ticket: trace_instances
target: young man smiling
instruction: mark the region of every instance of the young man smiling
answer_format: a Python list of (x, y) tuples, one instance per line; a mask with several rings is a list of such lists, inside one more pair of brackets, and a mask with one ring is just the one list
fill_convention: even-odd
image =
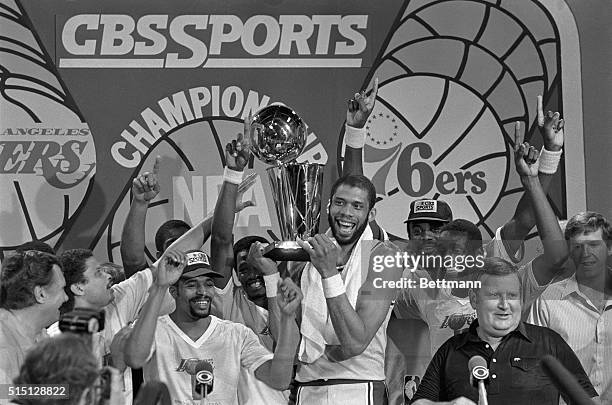
[(537, 325), (549, 327), (559, 333), (576, 353), (595, 388), (604, 404), (612, 403), (612, 326), (612, 270), (607, 264), (612, 254), (612, 227), (609, 222), (603, 215), (593, 212), (581, 212), (568, 220), (565, 230), (565, 237), (568, 243), (570, 259), (576, 269), (575, 274), (566, 279), (550, 285), (542, 295), (536, 300), (531, 309), (528, 321)]
[[(286, 389), (290, 383), (295, 353), (300, 337), (294, 331), (295, 313), (301, 301), (301, 291), (287, 278), (277, 286), (281, 292), (277, 301), (281, 314), (278, 341), (273, 355), (262, 345), (252, 330), (243, 325), (220, 319), (211, 314), (212, 302), (216, 294), (214, 279), (224, 277), (212, 269), (210, 258), (202, 251), (190, 251), (185, 254), (172, 250), (167, 254), (171, 261), (160, 263), (157, 277), (141, 316), (127, 340), (125, 351), (127, 363), (133, 367), (144, 367), (145, 379), (162, 380), (168, 385), (173, 402), (188, 405), (200, 403), (201, 394), (198, 390), (197, 372), (204, 367), (212, 367), (216, 376), (213, 390), (208, 397), (209, 401), (225, 405), (238, 403), (238, 387), (241, 368), (247, 368), (258, 379), (277, 390)], [(176, 310), (168, 316), (156, 317), (168, 288), (176, 303)]]

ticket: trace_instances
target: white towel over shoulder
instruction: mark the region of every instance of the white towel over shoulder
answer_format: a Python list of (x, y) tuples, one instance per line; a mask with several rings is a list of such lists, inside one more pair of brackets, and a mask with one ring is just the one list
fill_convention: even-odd
[[(301, 278), (301, 287), (304, 297), (302, 301), (302, 319), (300, 331), (302, 336), (299, 352), (299, 360), (305, 363), (312, 363), (322, 356), (326, 345), (336, 345), (340, 343), (334, 329), (328, 313), (326, 301), (323, 291), (321, 276), (312, 264), (308, 263), (304, 269)], [(361, 263), (362, 241), (373, 240), (372, 230), (367, 226), (354, 248), (341, 274), (346, 290), (346, 294), (351, 306), (355, 309), (358, 294), (368, 269), (361, 269)], [(331, 230), (326, 233), (331, 236)]]

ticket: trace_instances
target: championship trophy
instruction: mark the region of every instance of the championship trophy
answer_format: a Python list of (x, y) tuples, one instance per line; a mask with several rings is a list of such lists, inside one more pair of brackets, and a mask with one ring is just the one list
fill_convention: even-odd
[(306, 144), (307, 126), (299, 116), (288, 107), (280, 105), (272, 105), (259, 110), (251, 120), (248, 137), (251, 151), (263, 163), (275, 165), (267, 169), (268, 176), (271, 186), (280, 229), (281, 241), (271, 243), (264, 249), (263, 256), (279, 261), (310, 261), (308, 253), (297, 244), (296, 238), (304, 240), (318, 233), (321, 205), (324, 165), (313, 163), (298, 163), (294, 160), (301, 154)]

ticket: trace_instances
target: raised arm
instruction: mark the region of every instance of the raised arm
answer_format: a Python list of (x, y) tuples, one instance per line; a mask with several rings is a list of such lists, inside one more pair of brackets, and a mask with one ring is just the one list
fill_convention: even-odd
[[(224, 174), (224, 179), (213, 217), (211, 245), (211, 259), (213, 268), (225, 277), (214, 282), (218, 288), (224, 288), (231, 277), (233, 265), (233, 234), (236, 200), (239, 185), (242, 180), (243, 172), (251, 156), (248, 145), (244, 145), (244, 139), (241, 133), (237, 139), (227, 144), (225, 156), (226, 166)], [(245, 134), (248, 134), (248, 125), (249, 119), (245, 119)]]
[[(181, 236), (168, 247), (168, 249), (184, 251), (201, 248), (211, 236), (214, 211), (213, 210), (201, 221)], [(257, 177), (257, 173), (253, 172), (242, 181), (238, 187), (238, 191), (235, 204), (236, 204), (235, 213), (238, 213), (244, 209), (255, 205), (253, 201), (249, 200), (243, 202), (242, 200), (243, 194), (251, 188), (255, 184)]]
[(355, 94), (354, 98), (349, 100), (346, 117), (345, 138), (345, 149), (342, 175), (353, 174), (363, 174), (363, 149), (365, 142), (366, 130), (365, 125), (375, 105), (378, 88), (378, 79), (375, 79), (373, 88), (367, 96), (365, 91)]
[(295, 315), (303, 297), (301, 291), (289, 277), (278, 282), (278, 287), (279, 293), (276, 300), (280, 314), (280, 326), (279, 333), (273, 359), (261, 365), (255, 372), (256, 377), (271, 387), (278, 390), (284, 390), (288, 388), (292, 378), (294, 361), (297, 350), (300, 340), (300, 334), (295, 322)]
[[(537, 118), (538, 126), (542, 134), (544, 149), (542, 158), (545, 162), (545, 167), (542, 167), (538, 174), (539, 181), (543, 192), (546, 195), (553, 177), (555, 173), (564, 142), (564, 120), (560, 118), (560, 113), (548, 111), (546, 116), (543, 111), (542, 100), (542, 96), (538, 96), (537, 101)], [(526, 192), (519, 201), (515, 212), (512, 218), (503, 227), (501, 233), (504, 245), (510, 256), (514, 256), (531, 230), (536, 224), (536, 214), (532, 208), (531, 201)]]
[(152, 172), (145, 172), (141, 174), (133, 180), (132, 191), (133, 196), (129, 212), (123, 227), (120, 249), (124, 269), (127, 279), (138, 271), (147, 267), (147, 261), (145, 255), (145, 226), (146, 218), (149, 202), (157, 196), (160, 190), (158, 179), (158, 175), (160, 163), (160, 157), (157, 155)]
[(167, 251), (158, 261), (157, 275), (153, 284), (150, 289), (146, 304), (144, 306), (140, 317), (126, 341), (124, 351), (124, 359), (126, 364), (133, 368), (141, 368), (146, 362), (151, 352), (154, 339), (158, 316), (167, 291), (169, 286), (177, 282), (181, 275), (187, 261), (184, 253), (177, 251)]
[(523, 140), (520, 130), (520, 125), (517, 121), (515, 128), (515, 163), (517, 172), (525, 189), (525, 193), (533, 210), (539, 234), (543, 244), (544, 253), (535, 259), (532, 266), (535, 278), (539, 285), (547, 285), (562, 269), (561, 264), (565, 261), (568, 255), (568, 248), (556, 217), (541, 186), (538, 178), (539, 164), (537, 151)]
[[(321, 275), (326, 298), (327, 308), (336, 334), (340, 342), (340, 346), (329, 346), (326, 352), (329, 358), (336, 361), (345, 360), (360, 354), (365, 350), (384, 321), (390, 309), (391, 303), (397, 294), (397, 288), (389, 288), (388, 282), (400, 280), (402, 270), (398, 263), (380, 269), (374, 266), (375, 257), (395, 256), (397, 249), (391, 242), (372, 241), (377, 245), (372, 251), (369, 260), (367, 276), (360, 289), (355, 308), (353, 308), (344, 290), (344, 284), (336, 268), (336, 264), (339, 248), (325, 235), (317, 235), (309, 240), (311, 247), (304, 243), (300, 244), (308, 251), (313, 265)], [(366, 249), (366, 242), (362, 248)]]
[[(260, 271), (263, 275), (266, 288), (267, 306), (269, 312), (268, 323), (274, 341), (277, 343), (281, 327), (281, 312), (277, 300), (278, 293), (277, 284), (281, 279), (277, 264), (274, 260), (264, 257), (263, 254), (264, 245), (260, 242), (256, 242), (251, 245), (248, 255), (247, 260), (249, 264)], [(299, 328), (294, 321), (293, 325), (295, 333), (299, 334)]]

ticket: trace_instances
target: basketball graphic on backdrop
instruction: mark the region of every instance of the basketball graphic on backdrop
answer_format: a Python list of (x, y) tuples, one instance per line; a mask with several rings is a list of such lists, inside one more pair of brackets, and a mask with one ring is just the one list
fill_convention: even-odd
[[(154, 235), (160, 225), (171, 219), (181, 219), (194, 226), (214, 209), (222, 182), (225, 146), (243, 131), (243, 123), (240, 119), (230, 118), (209, 117), (193, 121), (164, 136), (149, 152), (135, 173), (135, 175), (152, 169), (157, 155), (161, 157), (159, 179), (161, 191), (157, 197), (150, 202), (146, 224), (146, 249), (151, 260), (155, 255)], [(278, 227), (272, 195), (266, 171), (269, 166), (262, 163), (257, 159), (252, 159), (253, 166), (245, 169), (246, 174), (255, 171), (259, 176), (254, 186), (245, 193), (243, 200), (252, 200), (257, 206), (244, 209), (237, 217), (235, 224), (235, 240), (247, 235), (261, 235), (271, 240), (273, 235), (278, 235)], [(122, 228), (130, 206), (131, 194), (127, 193), (114, 213), (111, 226), (106, 229), (95, 249), (97, 255), (116, 261), (120, 261), (120, 244)], [(321, 143), (313, 132), (309, 132), (305, 150), (298, 160), (322, 163), (326, 163), (327, 155)]]
[[(396, 216), (394, 221), (386, 221), (380, 224), (393, 235), (402, 235), (405, 231), (405, 225), (397, 219), (397, 215), (407, 215), (407, 203), (410, 199), (426, 197), (438, 197), (448, 202), (455, 212), (461, 212), (463, 217), (476, 223), (479, 219), (471, 204), (470, 200), (485, 212), (491, 209), (503, 186), (508, 163), (503, 135), (492, 113), (483, 104), (471, 99), (469, 92), (459, 85), (440, 78), (412, 76), (385, 83), (379, 88), (379, 101), (368, 122), (364, 172), (374, 182), (379, 198), (377, 212), (392, 212)], [(426, 88), (428, 97), (418, 98), (413, 104), (400, 101), (405, 94), (423, 94)], [(472, 106), (472, 111), (463, 108), (464, 116), (456, 113), (461, 105)], [(432, 124), (432, 117), (438, 110), (437, 120)], [(387, 108), (386, 103), (397, 108)], [(387, 132), (392, 125), (394, 132)]]
[(391, 33), (384, 52), (368, 76), (367, 88), (371, 88), (375, 77), (380, 83), (376, 106), (366, 126), (367, 136), (364, 151), (364, 174), (373, 180), (378, 196), (377, 221), (393, 235), (404, 237), (407, 231), (402, 221), (407, 217), (409, 202), (417, 198), (436, 198), (449, 202), (456, 218), (467, 219), (481, 226), (491, 237), (500, 220), (495, 213), (499, 205), (514, 207), (522, 189), (511, 162), (515, 122), (519, 120), (528, 140), (535, 127), (535, 101), (538, 94), (547, 95), (555, 90), (557, 70), (556, 38), (554, 28), (539, 4), (532, 2), (516, 7), (508, 2), (501, 4), (475, 0), (457, 1), (420, 0), (408, 2), (399, 23)]
[(0, 220), (4, 228), (12, 231), (0, 233), (0, 249), (9, 249), (29, 240), (40, 239), (54, 245), (85, 198), (95, 171), (96, 153), (92, 134), (61, 82), (48, 55), (37, 40), (32, 27), (23, 25), (24, 11), (15, 3), (5, 4), (6, 14), (0, 15), (0, 23), (6, 31), (12, 33), (10, 48), (0, 50), (0, 66), (3, 76), (0, 94), (0, 187)]

